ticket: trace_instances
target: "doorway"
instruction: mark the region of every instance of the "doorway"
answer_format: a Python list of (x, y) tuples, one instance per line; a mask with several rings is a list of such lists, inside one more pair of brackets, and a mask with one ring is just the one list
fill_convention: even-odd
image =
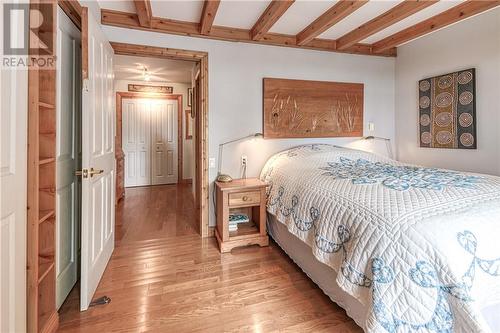
[(117, 180), (124, 183), (118, 186), (129, 187), (174, 184), (183, 181), (184, 154), (182, 113), (183, 107), (183, 95), (150, 96), (150, 94), (117, 92), (117, 132), (121, 132), (116, 136), (116, 146), (118, 156), (123, 150), (124, 164), (117, 167), (117, 173), (121, 173), (123, 168), (123, 179)]
[[(192, 191), (195, 198), (194, 207), (195, 208), (198, 233), (203, 237), (207, 237), (213, 235), (208, 226), (208, 209), (209, 205), (208, 176), (208, 54), (204, 52), (175, 49), (141, 45), (111, 42), (113, 48), (116, 56), (132, 56), (140, 58), (147, 58), (159, 60), (175, 60), (188, 61), (194, 63), (195, 67), (193, 74), (191, 92), (189, 92), (184, 104), (188, 106), (193, 119), (189, 126), (193, 126), (192, 135), (193, 149), (191, 153), (193, 156), (192, 174), (190, 180), (184, 176), (185, 181), (192, 184)], [(118, 118), (117, 136), (122, 127)], [(117, 186), (117, 199), (119, 196), (120, 191)], [(184, 124), (184, 129), (183, 138), (187, 132)], [(117, 180), (120, 178), (118, 170), (117, 172)], [(122, 103), (117, 100), (117, 105)], [(186, 170), (186, 164), (182, 168)]]

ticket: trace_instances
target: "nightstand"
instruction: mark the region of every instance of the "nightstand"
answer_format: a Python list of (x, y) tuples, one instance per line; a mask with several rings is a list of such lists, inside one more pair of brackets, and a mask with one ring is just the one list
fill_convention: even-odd
[[(219, 248), (222, 253), (227, 252), (236, 247), (252, 245), (268, 246), (269, 242), (266, 229), (266, 188), (268, 184), (256, 178), (248, 179), (237, 179), (227, 183), (216, 182), (216, 201), (217, 223), (215, 234)], [(249, 221), (244, 223), (239, 223), (236, 231), (229, 231), (229, 214), (244, 214), (248, 217)]]

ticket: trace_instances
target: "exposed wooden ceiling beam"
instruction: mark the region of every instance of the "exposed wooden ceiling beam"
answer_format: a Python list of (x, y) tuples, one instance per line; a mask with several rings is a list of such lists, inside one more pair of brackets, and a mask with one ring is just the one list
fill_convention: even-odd
[(348, 16), (368, 2), (368, 0), (357, 0), (351, 1), (345, 0), (341, 0), (319, 17), (312, 23), (300, 32), (297, 36), (297, 44), (302, 45), (306, 44), (316, 37), (318, 36), (343, 19)]
[[(309, 49), (356, 54), (373, 55), (371, 45), (363, 44), (357, 44), (347, 49), (340, 51), (337, 50), (335, 40), (331, 40), (315, 38), (305, 45), (298, 46), (296, 42), (296, 36), (292, 35), (269, 33), (263, 35), (262, 39), (256, 41), (252, 39), (250, 30), (217, 26), (213, 26), (209, 35), (202, 35), (199, 28), (200, 24), (198, 23), (164, 19), (153, 17), (151, 27), (144, 27), (140, 25), (137, 15), (132, 13), (128, 13), (105, 9), (101, 9), (101, 24), (127, 28), (152, 31), (164, 33), (230, 41), (251, 43)], [(396, 49), (390, 49), (376, 55), (381, 56), (387, 56), (392, 57), (396, 55)]]
[(264, 34), (268, 33), (271, 28), (287, 10), (294, 2), (296, 0), (273, 0), (266, 9), (255, 24), (251, 30), (251, 36), (253, 40), (258, 40), (262, 39)]
[(337, 48), (341, 50), (346, 49), (351, 46), (384, 29), (396, 23), (401, 20), (414, 14), (438, 2), (438, 0), (404, 0), (403, 2), (389, 10), (341, 37), (337, 41)]
[(200, 22), (200, 32), (202, 35), (206, 35), (210, 34), (211, 30), (220, 2), (220, 0), (205, 0), (201, 17)]
[(81, 18), (83, 9), (78, 0), (58, 0), (59, 5), (72, 21), (80, 30), (81, 28)]
[(403, 30), (379, 41), (373, 44), (373, 50), (375, 53), (382, 52), (424, 35), (452, 24), (500, 5), (500, 1), (485, 1), (469, 0), (433, 17)]
[(134, 0), (134, 3), (139, 21), (141, 26), (146, 27), (151, 27), (152, 17), (152, 13), (150, 0)]

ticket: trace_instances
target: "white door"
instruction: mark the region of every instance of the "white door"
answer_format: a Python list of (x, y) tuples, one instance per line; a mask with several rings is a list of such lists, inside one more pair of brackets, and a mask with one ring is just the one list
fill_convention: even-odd
[(149, 99), (122, 99), (122, 145), (125, 156), (125, 187), (140, 186), (151, 185), (151, 163), (150, 165), (151, 155), (150, 126), (150, 111), (151, 107)]
[[(18, 68), (0, 70), (0, 332), (26, 332), (26, 269), (27, 197), (27, 103), (28, 71)], [(18, 26), (11, 30), (12, 36), (18, 41), (23, 39), (23, 27), (20, 19)], [(0, 36), (3, 36), (3, 24), (0, 24)]]
[(58, 7), (57, 54), (57, 127), (56, 168), (57, 172), (56, 191), (56, 239), (57, 243), (56, 274), (56, 307), (60, 307), (77, 281), (78, 277), (78, 261), (79, 237), (81, 194), (81, 183), (75, 173), (81, 164), (81, 120), (81, 49), (80, 32), (63, 11)]
[(178, 175), (177, 170), (178, 166), (177, 155), (178, 157), (177, 140), (177, 115), (178, 111), (177, 100), (156, 99), (151, 101), (151, 136), (153, 153), (152, 160), (152, 176), (151, 185), (168, 184), (175, 184), (178, 180)]
[(122, 144), (125, 155), (125, 187), (167, 184), (175, 184), (178, 180), (177, 167), (178, 169), (177, 127), (178, 109), (177, 100), (157, 99), (122, 99)]
[(84, 81), (82, 107), (82, 168), (88, 172), (87, 177), (82, 176), (82, 209), (81, 264), (81, 310), (86, 310), (89, 305), (114, 248), (114, 226), (115, 178), (114, 135), (115, 114), (114, 110), (113, 63), (113, 50), (100, 28), (99, 24), (89, 10), (88, 21), (88, 80)]

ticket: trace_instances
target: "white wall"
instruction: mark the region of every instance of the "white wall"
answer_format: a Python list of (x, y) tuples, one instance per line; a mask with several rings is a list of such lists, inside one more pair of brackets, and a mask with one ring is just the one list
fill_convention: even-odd
[[(161, 85), (169, 86), (173, 87), (173, 94), (181, 94), (183, 103), (182, 116), (182, 122), (183, 166), (183, 179), (192, 179), (193, 161), (193, 151), (192, 140), (186, 140), (185, 110), (190, 109), (187, 104), (187, 90), (191, 85), (188, 83), (155, 82), (147, 82), (147, 86), (148, 85), (154, 85), (152, 86)], [(144, 81), (116, 80), (115, 83), (115, 92), (124, 92), (128, 91), (128, 84), (146, 84)]]
[[(400, 160), (423, 165), (500, 175), (500, 48), (500, 8), (464, 21), (424, 37), (398, 48), (398, 56), (396, 60), (396, 140), (398, 144), (397, 152)], [(418, 120), (418, 81), (421, 79), (472, 67), (476, 67), (476, 86), (477, 150), (432, 149), (419, 147)]]
[[(219, 143), (255, 132), (262, 132), (262, 77), (269, 77), (349, 82), (360, 82), (365, 84), (364, 116), (365, 124), (370, 121), (375, 123), (376, 128), (372, 135), (394, 138), (394, 86), (395, 64), (394, 58), (352, 55), (260, 45), (219, 41), (134, 30), (103, 26), (105, 32), (111, 41), (202, 51), (208, 51), (209, 58), (209, 157), (217, 157)], [(272, 154), (287, 147), (307, 142), (320, 142), (343, 143), (351, 141), (344, 139), (311, 139), (307, 140), (266, 140), (255, 145), (244, 143), (237, 146), (236, 153), (229, 151), (224, 161), (226, 167), (224, 171), (238, 177), (240, 153), (245, 152), (249, 159), (249, 176), (257, 176), (268, 157)], [(217, 169), (209, 169), (209, 181), (215, 180)], [(210, 214), (211, 220), (210, 224), (214, 225), (213, 214)]]

